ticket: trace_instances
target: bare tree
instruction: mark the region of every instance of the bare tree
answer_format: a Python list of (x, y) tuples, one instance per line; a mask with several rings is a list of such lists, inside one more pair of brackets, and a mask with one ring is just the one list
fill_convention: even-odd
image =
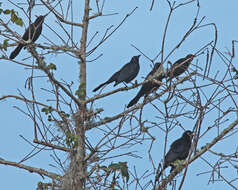
[[(153, 78), (106, 92), (101, 91), (90, 98), (87, 94), (87, 65), (96, 61), (104, 55), (99, 50), (120, 28), (130, 18), (136, 17), (137, 4), (131, 9), (127, 7), (127, 13), (116, 26), (112, 25), (106, 28), (104, 33), (95, 32), (89, 33), (89, 26), (101, 23), (96, 19), (117, 16), (117, 12), (108, 14), (104, 9), (107, 1), (92, 0), (76, 1), (49, 1), (41, 0), (37, 2), (28, 0), (28, 4), (16, 4), (8, 0), (15, 8), (11, 9), (1, 9), (1, 14), (6, 16), (0, 19), (1, 35), (5, 42), (1, 45), (2, 61), (14, 63), (30, 71), (24, 87), (19, 87), (19, 93), (0, 96), (1, 101), (11, 99), (24, 103), (25, 107), (17, 106), (14, 107), (33, 121), (33, 141), (21, 137), (33, 147), (33, 151), (27, 155), (19, 162), (14, 162), (6, 159), (0, 159), (0, 163), (22, 169), (39, 174), (42, 178), (47, 177), (47, 181), (39, 183), (37, 189), (60, 189), (64, 190), (105, 189), (182, 189), (191, 163), (201, 160), (209, 167), (210, 171), (202, 171), (196, 175), (210, 174), (209, 182), (214, 183), (219, 180), (228, 185), (230, 189), (237, 189), (237, 176), (223, 175), (223, 170), (237, 171), (238, 167), (237, 161), (238, 147), (230, 152), (225, 150), (217, 151), (214, 146), (227, 141), (231, 141), (237, 133), (238, 116), (237, 97), (237, 69), (233, 62), (235, 55), (235, 47), (237, 40), (232, 42), (231, 50), (224, 52), (217, 48), (218, 31), (215, 23), (207, 23), (205, 17), (200, 15), (200, 4), (198, 0), (185, 1), (181, 3), (174, 1), (166, 0), (168, 11), (166, 23), (163, 30), (162, 41), (156, 55), (152, 58), (144, 52), (142, 48), (132, 44), (133, 48), (141, 54), (153, 65), (157, 62), (161, 62), (165, 76), (169, 73), (172, 55), (188, 41), (193, 41), (193, 34), (205, 29), (212, 35), (211, 40), (191, 52), (194, 58), (188, 70), (182, 75), (172, 80), (157, 81)], [(158, 91), (152, 93), (141, 102), (128, 109), (124, 109), (116, 114), (104, 116), (104, 108), (97, 108), (97, 102), (118, 93), (139, 87), (148, 81), (152, 81), (161, 85)], [(188, 160), (175, 163), (176, 169), (170, 173), (164, 172), (160, 179), (154, 180), (163, 163), (163, 159), (168, 149), (171, 136), (176, 131), (181, 134), (189, 128), (194, 134)], [(186, 9), (191, 5), (197, 9), (192, 23), (188, 24), (186, 30), (177, 43), (173, 43), (173, 48), (166, 50), (168, 30), (173, 30), (169, 25), (177, 10)], [(32, 12), (39, 7), (42, 9), (42, 15), (47, 14), (43, 27), (41, 38), (42, 43), (21, 40), (22, 34), (15, 32), (14, 25), (22, 25), (23, 21), (19, 15), (24, 14), (26, 27), (33, 22), (34, 18)], [(37, 156), (40, 151), (51, 151), (55, 167), (59, 169), (59, 173), (23, 164), (25, 161)], [(67, 81), (57, 72), (63, 60), (67, 60), (69, 66), (74, 65), (79, 68), (78, 78), (71, 82)], [(15, 60), (8, 59), (9, 47), (17, 45), (20, 41), (26, 47)], [(138, 171), (139, 166), (132, 164), (134, 160), (143, 158), (142, 153), (150, 160), (145, 162), (146, 167), (143, 172)], [(161, 0), (152, 0), (149, 11), (155, 11), (154, 6)], [(152, 152), (158, 149), (163, 150), (163, 154), (159, 155)], [(143, 145), (144, 153), (136, 151)], [(28, 56), (22, 59), (26, 52)], [(62, 156), (63, 151), (67, 156)], [(151, 116), (145, 117), (146, 113)], [(159, 139), (159, 143), (154, 140)], [(156, 180), (160, 183), (155, 184)]]

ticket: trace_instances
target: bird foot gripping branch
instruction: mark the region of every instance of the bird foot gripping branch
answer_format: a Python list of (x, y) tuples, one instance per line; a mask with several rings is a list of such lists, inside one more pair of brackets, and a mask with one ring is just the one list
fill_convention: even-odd
[(110, 83), (115, 82), (114, 86), (115, 86), (122, 82), (129, 83), (138, 75), (140, 68), (139, 63), (139, 59), (140, 55), (136, 56), (133, 56), (130, 62), (124, 65), (120, 70), (115, 73), (105, 82), (101, 84), (92, 91), (95, 92), (105, 85), (109, 84)]

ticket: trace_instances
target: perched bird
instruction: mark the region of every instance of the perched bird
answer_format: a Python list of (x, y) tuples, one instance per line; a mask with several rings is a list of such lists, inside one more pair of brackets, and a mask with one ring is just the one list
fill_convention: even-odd
[(176, 61), (172, 66), (168, 72), (167, 75), (169, 78), (166, 80), (168, 81), (180, 75), (185, 72), (188, 68), (191, 62), (195, 56), (193, 54), (189, 54), (184, 58), (182, 58)]
[[(144, 83), (141, 88), (140, 90), (135, 97), (135, 98), (132, 99), (127, 106), (127, 108), (128, 108), (132, 106), (137, 103), (142, 96), (143, 96), (147, 97), (153, 90), (157, 90), (160, 86), (161, 85), (153, 81), (149, 81), (145, 83)], [(163, 72), (163, 65), (162, 67), (161, 63), (156, 63), (153, 68), (151, 72), (146, 76), (145, 80), (149, 80), (153, 78), (154, 79), (161, 82), (162, 80), (165, 76)]]
[(186, 159), (189, 153), (189, 151), (191, 147), (191, 143), (193, 135), (194, 134), (190, 131), (188, 130), (184, 132), (181, 138), (178, 139), (172, 143), (168, 152), (165, 157), (163, 168), (158, 175), (158, 176), (157, 180), (160, 177), (164, 169), (165, 170), (168, 166), (172, 166), (171, 167), (170, 173), (171, 172), (175, 169), (175, 166), (173, 164), (174, 161), (178, 160), (182, 160)]
[(133, 56), (130, 62), (124, 65), (119, 71), (115, 73), (105, 82), (101, 84), (92, 91), (95, 92), (103, 86), (113, 82), (115, 82), (114, 86), (118, 85), (119, 83), (124, 82), (128, 83), (132, 81), (137, 75), (139, 71), (140, 68), (139, 63), (139, 59), (140, 55), (136, 56)]
[[(37, 18), (34, 23), (30, 24), (30, 25), (26, 30), (22, 38), (25, 41), (27, 41), (32, 40), (30, 41), (35, 42), (39, 37), (42, 31), (42, 25), (44, 21), (44, 19), (46, 15), (42, 16), (42, 15), (38, 17)], [(10, 55), (10, 59), (14, 59), (19, 53), (24, 46), (24, 44), (20, 43), (19, 43), (17, 47), (15, 49)]]
[(238, 70), (234, 67), (233, 66), (232, 71), (236, 73), (236, 76), (235, 74), (234, 79), (238, 79)]

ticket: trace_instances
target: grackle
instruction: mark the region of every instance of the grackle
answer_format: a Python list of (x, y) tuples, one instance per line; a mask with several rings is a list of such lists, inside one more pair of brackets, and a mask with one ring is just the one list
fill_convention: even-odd
[(175, 166), (173, 164), (174, 161), (178, 160), (182, 160), (186, 159), (189, 153), (189, 151), (191, 147), (191, 143), (193, 135), (194, 134), (190, 131), (188, 130), (184, 132), (181, 138), (178, 139), (172, 143), (168, 152), (165, 157), (163, 168), (158, 175), (157, 180), (160, 177), (164, 169), (165, 170), (168, 166), (172, 166), (171, 167), (170, 173), (171, 172), (175, 169)]
[[(135, 97), (135, 98), (132, 99), (127, 106), (128, 109), (130, 107), (137, 103), (142, 96), (143, 96), (147, 97), (153, 90), (157, 90), (160, 86), (161, 85), (153, 81), (149, 81), (145, 83), (144, 83), (141, 88), (140, 90)], [(156, 63), (153, 68), (151, 72), (146, 76), (145, 80), (155, 79), (156, 80), (162, 82), (162, 79), (165, 77), (163, 73), (163, 68), (161, 64), (162, 63)]]
[(113, 82), (115, 82), (114, 86), (118, 85), (119, 83), (124, 82), (128, 83), (132, 81), (137, 75), (139, 71), (140, 68), (139, 63), (139, 59), (140, 55), (136, 56), (133, 56), (130, 62), (124, 65), (120, 70), (115, 73), (105, 82), (101, 84), (92, 91), (95, 92), (103, 86)]
[(238, 79), (238, 70), (234, 67), (233, 66), (232, 71), (236, 73), (234, 77), (234, 79)]
[(180, 75), (185, 72), (188, 68), (191, 62), (195, 56), (193, 54), (189, 54), (184, 58), (182, 58), (176, 61), (172, 66), (168, 72), (167, 75), (169, 78), (166, 80), (168, 81)]
[[(44, 21), (44, 19), (46, 15), (42, 16), (42, 15), (38, 17), (37, 18), (34, 23), (30, 24), (30, 25), (26, 30), (22, 38), (25, 41), (32, 40), (30, 41), (35, 42), (39, 37), (42, 31), (42, 25)], [(20, 52), (21, 50), (25, 45), (21, 43), (19, 43), (17, 47), (15, 49), (10, 55), (10, 59), (14, 59)]]

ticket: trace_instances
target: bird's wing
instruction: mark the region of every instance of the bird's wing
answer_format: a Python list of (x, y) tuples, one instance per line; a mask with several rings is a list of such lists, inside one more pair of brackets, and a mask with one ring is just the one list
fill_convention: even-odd
[(35, 30), (32, 37), (32, 41), (35, 42), (39, 37), (42, 31), (42, 26), (43, 22), (40, 22), (42, 23), (38, 23), (40, 24), (36, 26), (34, 25)]
[(134, 76), (135, 78), (139, 71), (139, 69), (135, 68), (138, 66), (133, 63), (128, 63), (122, 67), (119, 72), (120, 72), (119, 76), (118, 77), (118, 82), (126, 81), (129, 78), (133, 78), (130, 80), (133, 80)]
[(185, 150), (186, 142), (183, 142), (185, 141), (181, 138), (179, 139), (178, 139), (171, 144), (170, 149), (172, 151), (178, 153), (186, 151)]
[(172, 65), (177, 66), (182, 63), (185, 62), (186, 58), (182, 58), (178, 60)]
[(185, 151), (185, 146), (187, 146), (183, 144), (183, 139), (181, 138), (173, 142), (171, 146), (170, 145), (170, 150), (168, 152), (165, 157), (165, 164), (166, 168), (171, 162), (173, 162), (178, 159), (183, 155)]
[(159, 68), (160, 67), (155, 66), (154, 67), (149, 73), (146, 77), (145, 79), (149, 79), (153, 77), (156, 72)]
[(162, 67), (160, 63), (156, 63), (154, 67), (153, 68), (146, 77), (146, 80), (153, 79), (151, 78), (156, 77), (157, 79), (157, 77), (161, 78), (163, 71), (163, 65)]
[[(22, 38), (23, 40), (28, 41), (29, 39), (29, 31), (31, 34), (34, 33), (34, 29), (35, 30), (33, 26), (33, 24), (31, 24), (26, 30)], [(30, 35), (30, 38), (32, 38), (32, 35)]]
[(146, 76), (145, 80), (147, 80), (151, 79), (156, 71), (154, 68), (151, 72), (150, 70), (150, 73)]
[(114, 73), (106, 82), (108, 84), (112, 82), (117, 81), (120, 74), (120, 72), (118, 71)]
[(127, 63), (127, 64), (123, 66), (121, 70), (128, 73), (129, 74), (133, 74), (135, 72), (135, 68), (137, 68), (137, 65), (134, 63)]

